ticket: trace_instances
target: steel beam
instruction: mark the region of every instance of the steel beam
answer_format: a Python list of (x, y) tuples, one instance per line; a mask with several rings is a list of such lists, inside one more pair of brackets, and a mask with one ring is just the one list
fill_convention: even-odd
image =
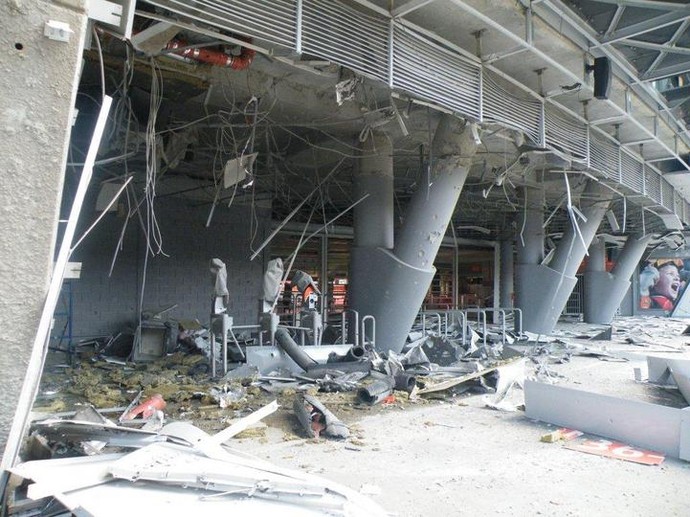
[(648, 49), (662, 52), (685, 55), (690, 55), (690, 48), (673, 46), (668, 44), (660, 44), (636, 40), (629, 39), (619, 44), (626, 45), (632, 47)]
[(678, 75), (690, 72), (690, 61), (685, 62), (676, 65), (669, 66), (662, 68), (657, 68), (654, 72), (647, 74), (643, 77), (643, 81), (649, 82), (664, 78)]
[(611, 34), (600, 38), (599, 44), (608, 44), (635, 37), (685, 20), (690, 18), (690, 8), (686, 4), (685, 8), (674, 11), (627, 26), (625, 28), (615, 31)]
[(435, 0), (410, 0), (404, 4), (399, 6), (395, 8), (391, 11), (391, 15), (395, 18), (402, 17), (429, 4)]

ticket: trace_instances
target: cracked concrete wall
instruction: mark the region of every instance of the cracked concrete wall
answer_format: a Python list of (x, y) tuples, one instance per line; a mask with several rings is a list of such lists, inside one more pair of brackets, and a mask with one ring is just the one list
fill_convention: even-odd
[[(0, 325), (3, 330), (0, 336), (0, 373), (3, 395), (0, 399), (0, 451), (4, 448), (29, 359), (48, 285), (51, 270), (69, 136), (84, 34), (87, 20), (82, 0), (63, 0), (60, 5), (36, 0), (7, 0), (0, 3), (0, 19), (2, 23), (0, 34), (0, 154), (3, 159), (0, 194), (0, 237), (3, 244), (0, 248)], [(50, 20), (68, 23), (73, 32), (68, 42), (53, 41), (44, 36), (44, 24)]]

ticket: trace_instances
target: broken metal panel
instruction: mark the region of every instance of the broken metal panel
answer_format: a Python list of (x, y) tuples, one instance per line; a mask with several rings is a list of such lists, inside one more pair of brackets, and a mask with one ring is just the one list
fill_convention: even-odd
[(12, 473), (26, 479), (34, 481), (28, 489), (28, 498), (36, 500), (57, 493), (61, 493), (97, 485), (108, 481), (110, 464), (125, 455), (121, 453), (91, 456), (32, 461), (22, 463), (10, 469)]
[[(246, 348), (247, 363), (256, 366), (262, 374), (267, 374), (280, 368), (284, 368), (294, 373), (302, 373), (303, 371), (295, 361), (290, 358), (282, 349), (272, 346), (252, 346)], [(335, 353), (339, 355), (346, 354), (351, 347), (348, 345), (322, 345), (317, 347), (313, 346), (306, 347), (309, 356), (320, 363), (325, 363), (328, 359), (330, 353)]]
[[(532, 381), (525, 381), (525, 408), (527, 417), (617, 440), (637, 446), (664, 453), (670, 456), (690, 461), (690, 457), (687, 453), (690, 436), (681, 434), (681, 428), (690, 425), (690, 411), (630, 400)], [(681, 456), (681, 441), (683, 445)]]

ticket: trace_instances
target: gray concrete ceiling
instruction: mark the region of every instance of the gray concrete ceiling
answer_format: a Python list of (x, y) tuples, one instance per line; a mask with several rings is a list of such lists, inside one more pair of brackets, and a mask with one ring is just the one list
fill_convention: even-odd
[[(361, 77), (350, 100), (337, 104), (336, 83), (356, 76), (345, 68), (304, 55), (298, 56), (277, 48), (269, 55), (258, 53), (248, 71), (236, 71), (178, 61), (169, 55), (155, 59), (163, 81), (163, 99), (158, 120), (162, 148), (166, 151), (157, 193), (210, 207), (215, 198), (225, 203), (272, 203), (275, 219), (285, 216), (335, 166), (339, 171), (321, 190), (318, 201), (321, 217), (332, 218), (352, 202), (351, 173), (359, 142), (370, 128), (387, 132), (394, 142), (396, 201), (401, 213), (412, 191), (424, 184), (428, 170), (428, 149), (440, 112), (424, 105), (391, 95), (388, 86), (378, 81)], [(623, 142), (644, 142), (644, 157), (666, 157), (671, 171), (684, 170), (669, 153), (680, 129), (667, 122), (640, 96), (630, 94), (630, 84), (618, 69), (608, 101), (593, 100), (591, 79), (584, 73), (584, 60), (601, 53), (599, 48), (584, 53), (579, 42), (560, 36), (551, 21), (554, 10), (566, 8), (580, 17), (575, 21), (602, 37), (645, 20), (643, 1), (618, 2), (572, 1), (563, 4), (548, 0), (534, 4), (531, 17), (520, 3), (446, 0), (424, 1), (409, 0), (395, 5), (406, 21), (432, 31), (468, 54), (477, 54), (489, 66), (521, 85), (513, 90), (525, 96), (524, 88), (543, 94), (556, 105), (583, 115), (586, 101), (588, 119), (600, 121), (600, 127)], [(565, 190), (563, 171), (579, 167), (554, 155), (523, 152), (518, 132), (487, 124), (482, 129), (482, 142), (455, 215), (455, 227), (486, 227), (494, 238), (512, 231), (522, 206), (518, 188), (533, 181), (535, 173), (543, 177), (549, 211), (561, 204)], [(122, 96), (123, 62), (134, 66), (127, 96), (137, 101), (121, 103), (107, 156), (128, 154), (128, 171), (145, 169), (142, 141), (150, 90), (151, 68), (146, 57), (127, 52), (119, 41), (104, 37), (109, 90)], [(655, 66), (645, 54), (652, 49), (616, 43), (612, 45), (641, 75), (676, 64), (678, 54), (669, 47), (687, 45), (685, 31), (676, 40), (686, 5), (666, 6), (658, 14), (677, 16), (680, 21), (634, 39), (667, 47), (654, 51), (667, 54)], [(258, 156), (253, 172), (255, 180), (248, 188), (217, 189), (224, 164), (244, 152), (249, 144)], [(622, 190), (613, 205), (619, 220), (627, 218), (627, 229), (641, 228), (643, 211), (634, 197), (624, 199)], [(98, 84), (98, 57), (92, 52), (82, 85), (83, 96)], [(181, 34), (191, 43), (206, 44), (213, 39), (207, 32), (183, 30)], [(673, 108), (663, 116), (682, 114), (687, 104), (681, 89), (674, 93)], [(389, 9), (388, 0), (374, 2), (352, 1), (356, 8), (368, 13), (375, 7)], [(123, 174), (123, 163), (115, 161), (100, 170), (106, 178)], [(557, 211), (549, 230), (556, 233), (568, 222), (565, 213)], [(663, 229), (661, 221), (648, 211), (644, 229)], [(458, 235), (486, 239), (484, 231), (458, 229)], [(672, 175), (677, 186), (686, 188), (684, 173)], [(312, 207), (310, 201), (297, 219), (305, 220)], [(612, 22), (619, 9), (618, 4), (626, 4), (615, 26)], [(141, 27), (153, 22), (145, 16), (136, 18)], [(529, 26), (533, 27), (528, 45), (524, 43)], [(581, 179), (572, 181), (576, 197)], [(124, 129), (128, 116), (131, 130)], [(158, 8), (157, 17), (167, 14)]]

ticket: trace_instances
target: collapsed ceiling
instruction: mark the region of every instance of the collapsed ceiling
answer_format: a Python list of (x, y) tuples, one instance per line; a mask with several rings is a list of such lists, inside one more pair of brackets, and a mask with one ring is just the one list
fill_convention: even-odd
[[(155, 197), (174, 196), (193, 204), (207, 206), (210, 220), (214, 211), (232, 203), (272, 208), (273, 219), (282, 220), (313, 190), (319, 192), (304, 204), (294, 220), (323, 224), (339, 216), (338, 224), (351, 225), (352, 174), (362, 143), (375, 132), (384, 132), (393, 142), (395, 181), (396, 221), (401, 222), (408, 197), (429, 182), (432, 140), (443, 106), (389, 88), (385, 82), (305, 52), (298, 54), (256, 38), (218, 27), (209, 8), (208, 24), (198, 24), (200, 11), (208, 3), (189, 4), (172, 11), (159, 5), (140, 3), (134, 22), (134, 46), (105, 31), (94, 32), (77, 100), (80, 113), (96, 113), (102, 86), (116, 101), (99, 161), (102, 181), (118, 181), (129, 174), (135, 176), (128, 200), (136, 203), (155, 186)], [(625, 84), (615, 84), (607, 101), (597, 101), (582, 69), (582, 57), (564, 37), (555, 36), (546, 24), (533, 34), (530, 46), (549, 39), (550, 59), (563, 63), (562, 69), (540, 69), (541, 55), (517, 45), (473, 10), (482, 2), (439, 1), (407, 3), (406, 19), (419, 27), (434, 27), (449, 47), (471, 54), (477, 46), (483, 62), (501, 74), (490, 76), (497, 89), (526, 97), (513, 83), (519, 81), (558, 103), (559, 108), (585, 111), (590, 120), (599, 120), (602, 133), (623, 142), (637, 140), (646, 117), (633, 118), (612, 109), (622, 95), (639, 113), (645, 109), (638, 97), (630, 97)], [(570, 222), (563, 206), (576, 202), (587, 178), (599, 176), (566, 146), (545, 148), (533, 136), (508, 125), (485, 120), (478, 135), (481, 142), (454, 216), (452, 228), (458, 238), (499, 239), (515, 233), (518, 217), (525, 207), (520, 187), (543, 185), (549, 234), (558, 235)], [(599, 231), (606, 234), (666, 230), (653, 201), (614, 181), (612, 215)], [(648, 9), (605, 2), (569, 2), (598, 33), (609, 34), (640, 20)], [(670, 128), (656, 121), (655, 136), (627, 149), (660, 158), (659, 163), (688, 174), (677, 153), (667, 153)], [(515, 32), (526, 23), (522, 6), (492, 5), (491, 20)], [(688, 18), (648, 34), (665, 45), (683, 45)], [(80, 163), (90, 132), (88, 122), (74, 132), (70, 163)], [(645, 63), (626, 53), (641, 73), (653, 73), (674, 52), (659, 47), (657, 63)], [(350, 2), (347, 9), (369, 15), (380, 2)], [(673, 113), (686, 117), (687, 98), (674, 98)], [(565, 84), (566, 75), (581, 77), (584, 83)]]

